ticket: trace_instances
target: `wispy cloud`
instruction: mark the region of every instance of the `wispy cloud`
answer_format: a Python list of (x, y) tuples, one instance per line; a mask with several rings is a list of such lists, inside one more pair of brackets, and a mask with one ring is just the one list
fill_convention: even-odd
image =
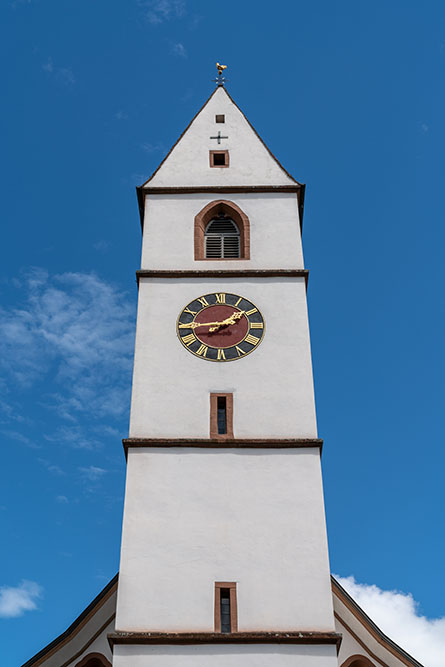
[(37, 461), (43, 466), (51, 473), (57, 475), (63, 475), (65, 474), (63, 470), (56, 464), (55, 464), (48, 460), (43, 458), (38, 458)]
[(68, 67), (62, 67), (54, 65), (53, 61), (51, 57), (49, 57), (46, 62), (42, 64), (42, 68), (48, 75), (53, 77), (59, 82), (66, 85), (70, 85), (75, 83), (75, 78), (72, 70)]
[(176, 43), (172, 44), (171, 49), (172, 54), (181, 58), (187, 58), (187, 53), (185, 48), (183, 44), (181, 43)]
[(196, 30), (199, 26), (201, 24), (203, 16), (199, 15), (194, 15), (191, 19), (189, 23), (189, 26), (190, 30)]
[[(100, 439), (94, 438), (79, 424), (74, 424), (69, 426), (63, 425), (59, 426), (52, 432), (43, 434), (46, 441), (54, 443), (57, 445), (66, 445), (78, 449), (86, 449), (86, 450), (99, 448), (101, 445)], [(70, 413), (66, 412), (65, 405), (63, 405), (63, 396), (60, 397), (61, 403), (60, 411), (56, 407), (56, 412), (59, 412), (65, 418), (70, 417)]]
[(109, 241), (103, 239), (98, 241), (93, 244), (94, 249), (95, 249), (102, 253), (106, 253), (109, 249), (111, 245)]
[(27, 611), (31, 611), (37, 609), (37, 600), (42, 597), (43, 591), (42, 587), (34, 581), (22, 580), (18, 586), (14, 587), (4, 586), (0, 587), (0, 617), (5, 618), (12, 618), (21, 616)]
[(108, 425), (102, 425), (102, 423), (99, 427), (95, 427), (95, 432), (99, 434), (101, 436), (106, 435), (117, 439), (121, 436), (121, 432), (117, 429)]
[(11, 5), (12, 8), (15, 8), (22, 5), (30, 5), (32, 2), (32, 0), (12, 0)]
[(445, 617), (433, 619), (425, 617), (419, 613), (418, 604), (413, 598), (411, 594), (392, 590), (382, 590), (378, 586), (357, 583), (353, 576), (345, 577), (336, 576), (337, 580), (378, 626), (392, 639), (427, 667), (443, 667), (445, 652)]
[[(25, 420), (24, 416), (20, 412), (20, 408), (16, 405), (4, 399), (0, 398), (0, 423), (8, 423), (12, 422), (23, 423)], [(9, 389), (4, 382), (0, 382), (0, 387), (3, 391), (7, 393)]]
[(114, 116), (116, 120), (127, 120), (128, 118), (128, 114), (122, 110), (120, 110), (114, 114), (116, 115)]
[[(43, 379), (56, 390), (44, 396), (43, 402), (57, 412), (58, 416), (75, 422), (81, 413), (93, 415), (97, 418), (122, 416), (127, 410), (134, 329), (133, 321), (134, 307), (126, 295), (94, 274), (70, 273), (52, 276), (39, 268), (29, 271), (21, 287), (23, 294), (22, 302), (18, 308), (0, 310), (0, 369), (14, 382), (23, 387), (30, 387)], [(79, 433), (65, 431), (60, 434), (64, 440), (79, 439)]]
[(2, 430), (1, 432), (5, 437), (16, 441), (28, 446), (32, 448), (38, 448), (27, 436), (22, 433), (18, 431), (10, 430)]
[(91, 482), (95, 482), (102, 478), (108, 471), (100, 467), (91, 465), (87, 467), (79, 467), (79, 471), (83, 478)]
[(158, 143), (154, 144), (149, 142), (145, 142), (140, 145), (140, 146), (145, 152), (150, 153), (161, 152), (165, 152), (165, 150), (164, 146), (160, 143)]
[(186, 13), (186, 5), (185, 0), (138, 0), (138, 4), (142, 8), (147, 19), (151, 24), (158, 25), (172, 19), (177, 19), (183, 17)]
[(56, 501), (61, 504), (68, 504), (69, 502), (68, 498), (64, 495), (59, 495), (56, 497)]

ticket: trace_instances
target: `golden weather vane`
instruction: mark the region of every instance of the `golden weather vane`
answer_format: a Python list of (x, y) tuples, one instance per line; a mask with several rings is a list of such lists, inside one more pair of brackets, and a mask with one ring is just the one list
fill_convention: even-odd
[(218, 86), (221, 85), (223, 86), (226, 80), (224, 76), (223, 77), (223, 72), (227, 67), (227, 65), (222, 65), (217, 62), (216, 65), (218, 71), (218, 75), (217, 79), (213, 80), (217, 83)]

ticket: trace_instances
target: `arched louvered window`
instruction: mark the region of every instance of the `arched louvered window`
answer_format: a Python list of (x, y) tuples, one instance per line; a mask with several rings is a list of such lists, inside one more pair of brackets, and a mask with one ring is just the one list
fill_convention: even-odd
[(234, 221), (230, 218), (223, 214), (220, 214), (208, 223), (205, 230), (205, 255), (206, 259), (225, 259), (223, 258), (231, 259), (240, 257), (240, 230)]
[(194, 259), (212, 261), (225, 260), (250, 260), (250, 225), (248, 216), (233, 202), (226, 200), (210, 201), (195, 217), (194, 224)]

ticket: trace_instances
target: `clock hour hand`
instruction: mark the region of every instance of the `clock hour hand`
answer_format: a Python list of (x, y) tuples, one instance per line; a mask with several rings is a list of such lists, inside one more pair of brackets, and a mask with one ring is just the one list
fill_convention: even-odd
[(193, 321), (187, 324), (179, 323), (177, 328), (188, 328), (193, 330), (199, 327), (209, 326), (209, 332), (213, 332), (216, 331), (223, 326), (228, 326), (236, 323), (236, 321), (240, 319), (244, 313), (244, 311), (237, 311), (224, 320), (222, 321), (204, 322), (202, 323)]
[(211, 322), (205, 322), (201, 323), (193, 321), (187, 324), (180, 323), (178, 324), (178, 328), (188, 328), (193, 329), (204, 326), (220, 325), (222, 323), (217, 321)]
[(209, 327), (209, 332), (213, 332), (218, 330), (223, 326), (229, 326), (235, 324), (243, 315), (245, 311), (237, 311), (239, 312), (235, 312), (230, 316), (223, 321), (218, 323), (214, 323), (214, 326)]

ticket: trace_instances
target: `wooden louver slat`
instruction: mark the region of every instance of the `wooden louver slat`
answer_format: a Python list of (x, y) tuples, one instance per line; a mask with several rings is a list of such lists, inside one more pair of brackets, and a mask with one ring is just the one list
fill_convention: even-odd
[(205, 234), (205, 254), (206, 258), (240, 258), (240, 233), (236, 224), (229, 218), (222, 216), (211, 221), (207, 226)]

